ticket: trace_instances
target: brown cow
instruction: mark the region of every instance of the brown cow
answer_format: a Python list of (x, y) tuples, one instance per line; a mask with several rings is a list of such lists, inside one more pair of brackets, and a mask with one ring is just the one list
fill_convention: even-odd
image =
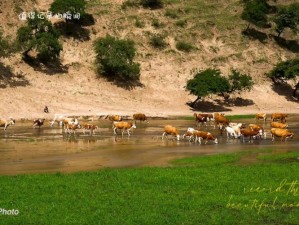
[(133, 114), (133, 119), (135, 120), (139, 120), (141, 124), (141, 121), (147, 121), (145, 122), (149, 123), (145, 114), (139, 113), (135, 114)]
[(253, 141), (252, 140), (252, 138), (259, 136), (262, 136), (262, 131), (260, 130), (244, 129), (241, 130), (241, 134), (243, 137), (243, 142), (245, 142), (245, 137), (249, 137), (249, 142)]
[(203, 116), (199, 114), (194, 113), (194, 115), (197, 126), (200, 124), (203, 125), (204, 123), (207, 127), (207, 122), (209, 121), (209, 117), (205, 116)]
[(215, 122), (214, 129), (216, 124), (217, 125), (220, 131), (221, 135), (223, 134), (223, 131), (225, 127), (229, 125), (229, 121), (228, 118), (227, 118), (224, 116), (220, 114), (216, 115), (215, 116)]
[[(190, 128), (190, 126), (187, 130), (187, 131), (183, 136), (183, 138), (188, 137), (189, 137), (189, 141), (190, 143), (193, 137), (195, 139), (195, 143), (197, 141), (197, 137), (195, 136), (195, 132), (199, 130), (195, 130), (194, 128)], [(201, 138), (199, 138), (198, 142), (201, 143)]]
[(260, 133), (260, 135), (256, 136), (262, 138), (262, 135), (265, 140), (266, 138), (266, 132), (265, 132), (263, 127), (259, 125), (255, 124), (249, 124), (249, 129), (253, 130), (254, 131), (259, 131)]
[(113, 122), (116, 121), (122, 121), (122, 116), (116, 115), (108, 115), (104, 118), (107, 119), (108, 117), (109, 120)]
[(276, 122), (271, 122), (271, 127), (274, 128), (279, 128), (284, 129), (288, 128), (288, 124), (284, 123)]
[(85, 131), (88, 130), (90, 131), (90, 135), (95, 134), (95, 130), (99, 129), (98, 128), (98, 126), (91, 124), (85, 124), (81, 127), (83, 128), (83, 132), (85, 135)]
[(165, 125), (164, 127), (164, 131), (162, 135), (162, 139), (164, 139), (164, 136), (171, 135), (176, 136), (177, 140), (179, 140), (180, 136), (178, 131), (177, 128), (170, 125)]
[(288, 114), (280, 113), (273, 113), (271, 116), (271, 120), (272, 122), (278, 120), (279, 120), (283, 123), (287, 122), (286, 121), (286, 116), (287, 118)]
[(39, 129), (44, 123), (45, 119), (37, 119), (33, 121), (33, 128), (37, 126), (38, 126)]
[(75, 134), (77, 129), (81, 128), (80, 127), (80, 125), (78, 124), (72, 124), (69, 123), (65, 124), (65, 132), (71, 134), (71, 133)]
[(129, 137), (130, 135), (130, 129), (135, 128), (136, 128), (136, 127), (135, 123), (131, 122), (126, 122), (122, 121), (118, 122), (114, 121), (113, 124), (113, 130), (115, 135), (117, 134), (116, 131), (118, 129), (122, 130), (122, 137), (125, 130), (127, 130), (127, 133)]
[(267, 117), (267, 114), (265, 113), (257, 113), (255, 116), (256, 120), (261, 120), (262, 118), (262, 120), (266, 121)]
[(281, 137), (281, 141), (285, 140), (285, 142), (287, 138), (293, 138), (294, 134), (295, 133), (288, 131), (290, 130), (285, 129), (275, 128), (271, 128), (271, 131), (272, 141), (276, 140), (274, 139), (275, 135), (277, 137)]
[(205, 144), (210, 140), (214, 141), (215, 144), (218, 144), (218, 139), (213, 136), (210, 132), (200, 131), (195, 131), (194, 134), (200, 141), (200, 137), (201, 138), (205, 140)]
[(6, 130), (8, 126), (13, 125), (15, 124), (15, 120), (11, 118), (9, 120), (1, 119), (0, 120), (0, 127), (4, 127), (4, 132)]

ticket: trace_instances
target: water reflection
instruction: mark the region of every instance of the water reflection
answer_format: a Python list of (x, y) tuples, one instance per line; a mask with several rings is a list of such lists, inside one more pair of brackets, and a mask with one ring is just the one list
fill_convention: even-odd
[[(141, 166), (146, 165), (162, 165), (166, 164), (168, 160), (173, 158), (193, 155), (217, 153), (234, 152), (252, 149), (266, 149), (280, 150), (289, 149), (298, 150), (299, 142), (299, 116), (291, 115), (288, 121), (289, 129), (295, 133), (295, 137), (287, 142), (271, 141), (270, 128), (270, 122), (257, 121), (257, 123), (263, 126), (267, 133), (267, 140), (254, 140), (250, 144), (247, 138), (245, 144), (239, 139), (227, 139), (226, 135), (221, 136), (218, 130), (213, 128), (213, 126), (203, 126), (198, 129), (210, 132), (219, 139), (219, 144), (215, 144), (209, 141), (207, 145), (191, 142), (187, 139), (182, 139), (179, 141), (169, 136), (169, 139), (161, 139), (164, 125), (169, 124), (177, 127), (181, 134), (185, 133), (188, 127), (195, 127), (195, 121), (181, 120), (153, 120), (148, 124), (137, 124), (137, 128), (133, 131), (131, 136), (114, 135), (111, 128), (111, 124), (107, 121), (101, 121), (97, 124), (100, 128), (95, 135), (83, 134), (80, 130), (75, 134), (65, 134), (61, 128), (57, 127), (51, 128), (46, 125), (39, 129), (33, 129), (31, 122), (18, 123), (13, 127), (12, 125), (6, 132), (0, 131), (0, 173), (5, 174), (10, 174), (55, 171), (67, 172), (94, 169), (105, 167)], [(233, 122), (256, 123), (255, 119), (240, 119)]]

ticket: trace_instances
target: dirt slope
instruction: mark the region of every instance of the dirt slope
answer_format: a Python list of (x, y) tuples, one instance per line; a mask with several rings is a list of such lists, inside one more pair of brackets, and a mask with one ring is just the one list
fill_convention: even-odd
[[(54, 113), (65, 113), (81, 115), (98, 115), (114, 113), (129, 115), (136, 112), (143, 112), (153, 116), (178, 115), (188, 115), (194, 112), (186, 103), (195, 99), (184, 90), (186, 80), (192, 77), (194, 68), (218, 67), (225, 75), (232, 68), (251, 74), (256, 84), (251, 92), (243, 92), (234, 96), (237, 100), (216, 105), (221, 100), (215, 96), (207, 100), (211, 103), (203, 103), (198, 106), (198, 111), (224, 111), (228, 113), (239, 113), (272, 112), (277, 111), (299, 113), (298, 101), (287, 99), (285, 91), (281, 90), (279, 94), (271, 88), (271, 82), (264, 74), (270, 70), (274, 64), (281, 60), (292, 58), (297, 55), (280, 47), (271, 40), (264, 44), (258, 41), (251, 41), (241, 35), (241, 28), (231, 28), (232, 30), (216, 25), (205, 28), (210, 30), (209, 37), (204, 37), (206, 30), (196, 29), (192, 35), (188, 30), (195, 24), (189, 17), (187, 27), (182, 29), (174, 25), (175, 21), (165, 16), (165, 9), (156, 11), (141, 9), (121, 9), (121, 1), (98, 1), (94, 0), (89, 2), (88, 12), (93, 13), (96, 23), (83, 29), (89, 30), (89, 40), (82, 41), (69, 37), (60, 37), (64, 47), (61, 56), (62, 65), (67, 68), (67, 72), (52, 74), (46, 71), (38, 71), (22, 61), (20, 54), (0, 59), (4, 64), (12, 67), (15, 73), (22, 72), (27, 85), (14, 84), (10, 87), (1, 89), (0, 94), (1, 103), (0, 108), (0, 117), (28, 118), (45, 117), (51, 118)], [(141, 82), (143, 86), (128, 90), (117, 86), (102, 78), (97, 78), (95, 70), (92, 43), (96, 38), (105, 36), (107, 33), (125, 38), (133, 38), (137, 44), (138, 54), (136, 59), (141, 65)], [(16, 30), (24, 23), (17, 18), (20, 11), (30, 11), (34, 8), (45, 11), (52, 1), (39, 0), (33, 1), (16, 1), (2, 0), (1, 5), (0, 21), (5, 35), (14, 38)], [(159, 51), (152, 48), (148, 43), (148, 33), (160, 33), (167, 32), (166, 40), (169, 44), (165, 50)], [(189, 40), (199, 49), (190, 53), (184, 53), (175, 49), (175, 41), (181, 38)], [(215, 1), (227, 8), (229, 12), (236, 14), (240, 13), (240, 6), (238, 1)], [(158, 30), (151, 25), (151, 20), (154, 16), (167, 25), (163, 30)], [(142, 19), (145, 23), (144, 28), (137, 28), (134, 23), (136, 17)], [(44, 115), (43, 110), (44, 104), (50, 108), (50, 114)], [(168, 8), (174, 8), (171, 4)]]

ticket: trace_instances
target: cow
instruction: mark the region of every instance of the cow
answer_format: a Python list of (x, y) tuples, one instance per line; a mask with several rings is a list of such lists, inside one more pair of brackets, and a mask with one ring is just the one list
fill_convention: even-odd
[(239, 123), (233, 124), (235, 123), (229, 123), (229, 126), (234, 130), (236, 135), (237, 135), (237, 138), (241, 136), (241, 134), (240, 130), (246, 127), (245, 123)]
[(203, 116), (199, 114), (194, 113), (196, 114), (194, 114), (195, 118), (195, 120), (198, 127), (199, 124), (203, 124), (201, 125), (205, 124), (207, 127), (207, 122), (209, 121), (209, 117)]
[(90, 135), (95, 134), (95, 130), (99, 129), (98, 128), (98, 126), (91, 124), (83, 124), (82, 129), (83, 127), (83, 132), (85, 135), (85, 131), (88, 130), (90, 131)]
[(116, 122), (122, 121), (122, 116), (116, 115), (108, 115), (104, 118), (107, 119), (108, 117), (109, 120), (113, 122), (116, 121), (118, 121)]
[(80, 125), (78, 124), (71, 124), (67, 123), (65, 126), (65, 133), (67, 133), (71, 134), (71, 133), (75, 134), (77, 129), (81, 128), (80, 127)]
[(116, 122), (118, 121), (114, 121), (113, 124), (113, 130), (115, 135), (117, 135), (116, 130), (118, 129), (122, 130), (122, 137), (125, 130), (127, 130), (127, 133), (129, 137), (130, 135), (130, 129), (135, 128), (136, 128), (136, 127), (135, 123), (131, 122), (126, 122), (122, 121)]
[(288, 117), (288, 114), (282, 113), (273, 113), (271, 116), (271, 121), (273, 122), (279, 120), (283, 123), (286, 123), (286, 117)]
[(293, 138), (294, 134), (295, 133), (288, 131), (290, 130), (278, 128), (271, 128), (271, 132), (272, 140), (273, 141), (276, 139), (273, 137), (281, 137), (281, 141), (284, 141), (282, 140), (286, 141), (286, 139), (291, 138)]
[(284, 129), (288, 128), (288, 124), (277, 122), (271, 122), (271, 127), (274, 128), (279, 128)]
[(164, 131), (162, 135), (162, 138), (163, 140), (165, 135), (167, 137), (169, 135), (177, 136), (176, 137), (179, 142), (180, 137), (179, 133), (176, 127), (174, 127), (170, 125), (165, 125), (164, 127)]
[(33, 128), (37, 127), (40, 128), (44, 123), (45, 119), (37, 119), (33, 121)]
[(255, 116), (256, 120), (262, 120), (266, 121), (267, 119), (267, 114), (265, 113), (257, 113)]
[(188, 128), (187, 131), (183, 136), (183, 138), (188, 137), (189, 137), (189, 141), (190, 143), (193, 137), (196, 143), (196, 141), (198, 141), (201, 145), (201, 139), (200, 137), (199, 140), (196, 139), (198, 139), (198, 138), (194, 135), (197, 130), (196, 130), (193, 128)]
[(210, 132), (200, 131), (195, 131), (194, 134), (197, 138), (197, 140), (201, 138), (205, 140), (205, 144), (208, 144), (206, 143), (210, 140), (214, 141), (215, 144), (218, 144), (218, 139), (213, 136)]
[(207, 122), (215, 121), (214, 120), (214, 114), (202, 113), (194, 113), (195, 120), (198, 126), (199, 123), (204, 124), (207, 126)]
[(261, 125), (254, 124), (250, 124), (248, 125), (249, 129), (250, 129), (254, 131), (259, 131), (261, 135), (259, 137), (261, 138), (263, 135), (265, 140), (266, 138), (266, 133), (263, 128), (264, 127), (259, 126)]
[(258, 136), (261, 136), (262, 135), (262, 131), (260, 130), (252, 130), (248, 128), (246, 129), (241, 129), (241, 134), (243, 138), (243, 142), (245, 142), (245, 137), (249, 137), (249, 142), (253, 141), (252, 140), (252, 138), (254, 138)]
[(81, 128), (81, 127), (77, 118), (71, 118), (67, 117), (65, 118), (61, 121), (63, 126), (65, 130), (66, 133), (68, 130), (68, 126), (66, 125), (77, 125), (77, 128)]
[(141, 124), (141, 121), (146, 121), (148, 124), (149, 122), (147, 119), (146, 115), (141, 113), (136, 113), (138, 114), (133, 114), (133, 119), (134, 121), (139, 120)]
[(236, 132), (232, 127), (228, 126), (224, 129), (226, 129), (227, 135), (227, 139), (229, 139), (229, 137), (238, 138), (238, 136)]
[(221, 135), (222, 135), (224, 127), (228, 126), (229, 124), (229, 120), (224, 116), (220, 114), (219, 114), (215, 116), (215, 122), (214, 129), (216, 124), (217, 125), (220, 131)]
[(8, 126), (13, 125), (15, 124), (15, 120), (12, 118), (11, 118), (8, 120), (4, 119), (0, 119), (0, 127), (4, 127), (4, 132), (6, 130)]
[(63, 123), (63, 121), (66, 117), (67, 119), (67, 116), (63, 114), (56, 114), (55, 113), (54, 118), (50, 123), (50, 126), (53, 127), (55, 122), (57, 122), (60, 127), (62, 127)]

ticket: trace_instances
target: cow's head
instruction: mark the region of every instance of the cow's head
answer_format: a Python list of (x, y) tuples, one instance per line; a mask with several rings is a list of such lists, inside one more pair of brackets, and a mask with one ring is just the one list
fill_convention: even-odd
[(15, 124), (15, 120), (12, 118), (10, 118), (9, 123), (10, 125), (14, 125)]

